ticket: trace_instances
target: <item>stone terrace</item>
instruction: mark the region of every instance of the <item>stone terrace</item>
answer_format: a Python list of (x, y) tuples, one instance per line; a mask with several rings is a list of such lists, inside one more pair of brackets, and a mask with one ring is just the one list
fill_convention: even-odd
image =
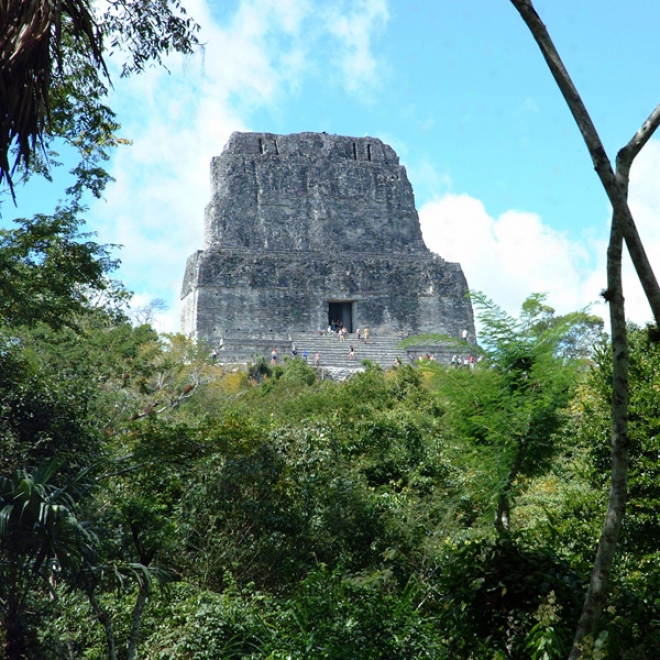
[[(401, 337), (371, 337), (368, 344), (363, 340), (358, 342), (356, 334), (349, 334), (344, 342), (340, 341), (336, 335), (319, 335), (315, 333), (292, 333), (287, 336), (264, 338), (254, 337), (246, 333), (235, 333), (225, 340), (218, 353), (218, 360), (222, 363), (244, 364), (254, 362), (264, 356), (268, 361), (273, 348), (277, 349), (280, 364), (285, 358), (291, 359), (294, 345), (298, 353), (298, 358), (302, 359), (304, 350), (308, 352), (307, 363), (314, 367), (314, 353), (319, 352), (321, 357), (320, 364), (322, 372), (328, 377), (335, 377), (335, 372), (339, 372), (339, 377), (345, 377), (356, 371), (363, 370), (362, 361), (366, 359), (385, 368), (391, 368), (395, 363), (397, 356), (404, 365), (410, 362), (408, 352), (412, 353), (415, 359), (420, 355), (433, 354), (438, 363), (449, 364), (453, 353), (470, 355), (471, 344), (466, 344), (462, 351), (456, 346), (445, 344), (431, 344), (417, 345), (404, 349), (398, 348)], [(351, 344), (355, 347), (355, 358), (351, 361), (349, 354)]]

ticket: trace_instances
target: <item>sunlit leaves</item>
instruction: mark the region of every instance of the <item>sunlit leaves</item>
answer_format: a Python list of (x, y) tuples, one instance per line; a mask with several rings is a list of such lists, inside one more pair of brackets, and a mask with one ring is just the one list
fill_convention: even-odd
[(84, 312), (98, 293), (108, 288), (110, 283), (105, 276), (118, 265), (109, 255), (109, 249), (90, 240), (90, 234), (80, 233), (79, 207), (58, 208), (52, 216), (39, 215), (31, 220), (20, 220), (16, 229), (0, 230), (0, 322), (9, 325), (33, 325), (40, 321), (56, 327), (73, 323), (76, 315)]

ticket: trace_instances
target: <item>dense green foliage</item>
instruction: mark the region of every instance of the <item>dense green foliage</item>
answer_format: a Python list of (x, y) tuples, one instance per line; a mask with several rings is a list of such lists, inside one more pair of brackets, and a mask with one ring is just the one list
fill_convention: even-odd
[(0, 230), (0, 318), (4, 324), (12, 326), (33, 325), (40, 321), (56, 327), (75, 321), (76, 315), (87, 312), (100, 293), (113, 287), (106, 275), (116, 267), (117, 262), (111, 259), (107, 248), (89, 240), (90, 235), (80, 232), (81, 220), (79, 216), (80, 208), (74, 203), (71, 208), (60, 208), (51, 216), (36, 216), (33, 220), (17, 220), (18, 228), (10, 230)]
[[(6, 658), (286, 659), (551, 659), (565, 657), (579, 613), (599, 531), (607, 488), (609, 371), (608, 348), (594, 319), (584, 313), (558, 318), (539, 295), (530, 297), (518, 318), (509, 317), (484, 297), (474, 297), (484, 325), (481, 359), (473, 368), (421, 363), (387, 371), (371, 365), (345, 383), (319, 382), (313, 369), (297, 358), (273, 369), (264, 364), (247, 373), (222, 370), (205, 350), (178, 336), (160, 337), (148, 326), (132, 327), (117, 310), (117, 297), (93, 304), (111, 265), (104, 250), (93, 244), (67, 250), (76, 226), (44, 224), (53, 237), (35, 242), (30, 226), (5, 234), (0, 255), (15, 270), (17, 287), (53, 303), (39, 307), (18, 296), (8, 305), (0, 335), (0, 633)], [(633, 329), (632, 460), (630, 507), (602, 629), (587, 657), (650, 659), (660, 647), (660, 563), (657, 516), (659, 350), (646, 330)], [(57, 278), (42, 278), (53, 258), (71, 266), (79, 257), (90, 267), (75, 286), (62, 289)]]

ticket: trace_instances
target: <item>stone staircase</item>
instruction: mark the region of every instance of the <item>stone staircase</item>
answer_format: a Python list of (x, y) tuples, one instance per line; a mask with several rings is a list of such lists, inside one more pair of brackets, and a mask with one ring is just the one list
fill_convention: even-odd
[[(314, 358), (316, 351), (320, 353), (320, 364), (322, 368), (334, 368), (354, 370), (362, 368), (362, 361), (366, 359), (387, 369), (393, 367), (397, 357), (404, 364), (410, 364), (409, 353), (414, 363), (420, 355), (433, 355), (438, 363), (449, 364), (451, 359), (451, 355), (456, 352), (456, 348), (445, 345), (416, 345), (406, 349), (398, 348), (401, 338), (389, 336), (381, 337), (377, 336), (371, 337), (368, 344), (364, 340), (358, 341), (356, 334), (349, 334), (344, 342), (340, 341), (336, 336), (320, 336), (312, 334), (298, 333), (292, 333), (291, 339), (298, 352), (298, 357), (302, 357), (305, 349), (308, 353), (307, 363), (314, 365)], [(355, 348), (355, 356), (352, 360), (349, 355), (351, 345)]]
[[(314, 358), (317, 350), (320, 354), (320, 363), (322, 367), (334, 367), (346, 369), (356, 369), (360, 367), (362, 360), (367, 359), (385, 368), (394, 366), (396, 357), (400, 358), (403, 363), (408, 362), (407, 351), (397, 348), (399, 338), (390, 338), (372, 337), (368, 344), (363, 340), (358, 342), (356, 334), (349, 334), (344, 342), (340, 341), (336, 335), (322, 336), (310, 334), (296, 333), (291, 335), (292, 343), (298, 351), (298, 356), (302, 357), (306, 349), (308, 353), (308, 363), (314, 365)], [(355, 349), (354, 359), (350, 359), (349, 352), (352, 345)]]
[[(237, 333), (232, 338), (226, 338), (217, 354), (217, 360), (221, 363), (246, 363), (253, 362), (261, 356), (270, 361), (272, 349), (277, 348), (279, 365), (286, 359), (292, 359), (295, 346), (298, 359), (302, 359), (307, 350), (307, 363), (315, 367), (315, 353), (320, 352), (320, 365), (323, 370), (353, 372), (363, 369), (362, 361), (366, 359), (387, 369), (393, 367), (398, 356), (402, 364), (410, 364), (410, 354), (414, 363), (419, 356), (433, 355), (438, 363), (449, 364), (452, 354), (461, 352), (454, 346), (438, 344), (412, 346), (406, 349), (397, 348), (401, 338), (393, 336), (371, 336), (369, 343), (358, 341), (356, 334), (349, 334), (344, 342), (340, 341), (336, 335), (319, 335), (314, 332), (300, 332), (273, 336), (272, 338), (241, 336)], [(349, 353), (351, 345), (355, 348), (355, 357), (351, 360)]]

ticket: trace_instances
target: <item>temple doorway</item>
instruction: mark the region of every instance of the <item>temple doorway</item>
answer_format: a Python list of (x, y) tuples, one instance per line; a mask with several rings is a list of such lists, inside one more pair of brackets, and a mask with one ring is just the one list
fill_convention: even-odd
[(342, 301), (340, 302), (328, 302), (328, 322), (329, 326), (333, 321), (341, 321), (344, 327), (351, 333), (354, 331), (353, 326), (353, 301)]

